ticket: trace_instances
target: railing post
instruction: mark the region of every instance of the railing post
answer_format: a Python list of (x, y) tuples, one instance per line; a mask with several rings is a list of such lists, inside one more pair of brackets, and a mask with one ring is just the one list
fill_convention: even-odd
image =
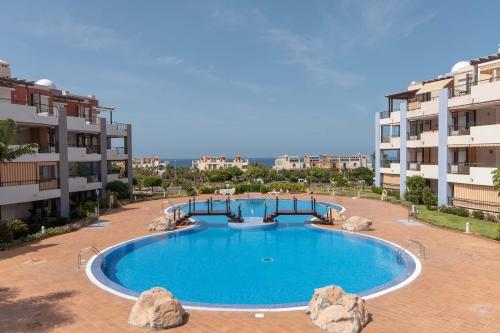
[(210, 211), (210, 202), (208, 198), (207, 200), (207, 212), (209, 215)]
[(293, 198), (293, 210), (296, 214), (297, 212), (297, 200), (295, 196)]
[(275, 208), (277, 214), (279, 212), (278, 208), (279, 210), (279, 199), (277, 195), (276, 197), (276, 201), (275, 199), (276, 206), (276, 210)]
[(311, 195), (311, 210), (314, 211), (314, 207), (313, 198)]
[(188, 212), (190, 216), (191, 214), (191, 199), (189, 199), (188, 204), (189, 202), (188, 208), (189, 206)]
[(196, 204), (194, 196), (193, 199), (193, 214), (196, 210)]
[(265, 202), (264, 207), (264, 222), (267, 218), (267, 205)]

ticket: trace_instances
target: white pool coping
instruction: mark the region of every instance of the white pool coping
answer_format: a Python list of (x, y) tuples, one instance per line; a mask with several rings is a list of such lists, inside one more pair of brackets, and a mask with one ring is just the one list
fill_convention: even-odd
[[(306, 310), (307, 306), (286, 307), (274, 308), (253, 308), (221, 307), (205, 307), (201, 306), (181, 305), (186, 309), (190, 310), (213, 311), (246, 312), (272, 312), (301, 311)], [(415, 262), (415, 268), (413, 272), (408, 278), (397, 284), (388, 288), (362, 297), (365, 300), (373, 299), (404, 287), (414, 281), (422, 271), (422, 266), (420, 260), (412, 253), (406, 249), (402, 250)], [(95, 255), (86, 263), (85, 272), (90, 281), (98, 287), (114, 295), (133, 301), (137, 301), (138, 297), (123, 293), (107, 286), (98, 280), (93, 274), (91, 268), (94, 260), (99, 256)], [(114, 248), (130, 242), (149, 237), (172, 233), (187, 231), (197, 226), (197, 223), (186, 228), (177, 230), (161, 232), (153, 234), (138, 237), (124, 241), (106, 248), (99, 252), (104, 253)], [(374, 236), (350, 231), (329, 229), (315, 224), (310, 225), (314, 227), (325, 231), (345, 233), (376, 239), (389, 244), (397, 248), (401, 248), (401, 246), (390, 241)], [(177, 204), (166, 208), (164, 212), (173, 207), (179, 206), (185, 204)], [(346, 211), (344, 206), (336, 205), (342, 207), (342, 212)]]

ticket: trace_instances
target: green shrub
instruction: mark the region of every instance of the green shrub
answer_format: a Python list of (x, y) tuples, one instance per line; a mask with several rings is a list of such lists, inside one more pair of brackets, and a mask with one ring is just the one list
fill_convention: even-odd
[(388, 196), (391, 196), (397, 199), (401, 198), (400, 197), (400, 191), (398, 190), (391, 189), (387, 189), (387, 192)]
[(437, 206), (437, 197), (432, 191), (430, 188), (424, 188), (422, 192), (422, 201), (428, 208), (431, 207)]
[(486, 217), (485, 215), (486, 220), (491, 222), (495, 222), (499, 221), (500, 222), (494, 214), (486, 214)]
[(444, 213), (451, 214), (464, 217), (468, 217), (470, 216), (469, 211), (465, 208), (461, 207), (449, 206), (442, 206), (440, 209), (440, 211)]
[(372, 186), (371, 189), (372, 192), (378, 194), (382, 194), (383, 189), (382, 187)]
[(129, 191), (128, 184), (118, 180), (117, 180), (110, 182), (107, 186), (107, 190), (110, 192), (117, 193), (118, 197), (122, 199), (128, 198), (129, 194)]
[(406, 179), (406, 182), (407, 190), (405, 194), (405, 198), (406, 200), (415, 204), (419, 204), (422, 203), (423, 191), (425, 187), (425, 180), (423, 177), (419, 176), (411, 176)]
[(71, 210), (70, 215), (70, 216), (72, 219), (83, 218), (87, 216), (87, 211), (83, 209), (80, 205), (78, 205)]
[(291, 192), (305, 192), (306, 186), (303, 184), (299, 183), (279, 182), (273, 182), (268, 185), (268, 190), (280, 191), (280, 190), (284, 192), (288, 191)]
[(186, 191), (186, 195), (189, 196), (193, 196), (197, 195), (197, 194), (196, 190), (192, 187), (188, 188), (184, 191)]
[(28, 232), (28, 227), (26, 223), (18, 219), (9, 219), (0, 221), (0, 239), (5, 242), (11, 242), (21, 237), (26, 235)]
[(473, 211), (472, 213), (472, 217), (476, 219), (483, 220), (485, 219), (485, 215), (483, 211)]

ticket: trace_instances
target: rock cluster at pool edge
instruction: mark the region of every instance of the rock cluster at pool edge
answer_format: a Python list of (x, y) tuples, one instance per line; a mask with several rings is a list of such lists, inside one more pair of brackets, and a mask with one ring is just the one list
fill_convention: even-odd
[(369, 315), (365, 305), (365, 301), (357, 295), (349, 294), (345, 293), (341, 287), (332, 285), (326, 287), (315, 289), (313, 296), (306, 312), (310, 317), (313, 323), (322, 329), (331, 332), (354, 333), (358, 333), (365, 327), (369, 320)]

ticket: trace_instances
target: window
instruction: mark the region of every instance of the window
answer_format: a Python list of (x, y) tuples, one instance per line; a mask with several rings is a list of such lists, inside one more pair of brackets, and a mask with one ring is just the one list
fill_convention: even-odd
[(56, 170), (55, 165), (40, 165), (39, 168), (39, 176), (40, 180), (53, 180), (57, 178), (56, 175)]

